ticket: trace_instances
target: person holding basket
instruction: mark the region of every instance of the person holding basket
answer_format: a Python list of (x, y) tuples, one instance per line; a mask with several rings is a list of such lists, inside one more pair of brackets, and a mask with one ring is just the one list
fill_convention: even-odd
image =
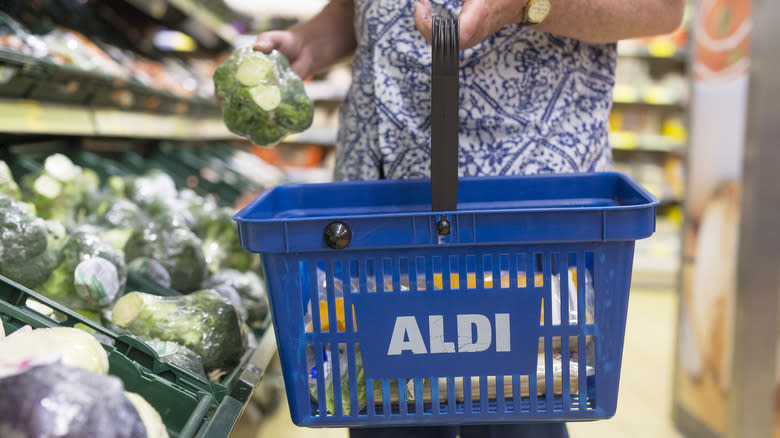
[[(430, 177), (431, 111), (431, 37), (433, 17), (459, 18), (460, 66), (458, 173), (459, 177), (608, 171), (611, 166), (611, 153), (608, 142), (608, 119), (612, 103), (618, 40), (672, 32), (681, 22), (686, 1), (682, 0), (333, 0), (316, 17), (283, 31), (263, 32), (257, 38), (254, 49), (267, 53), (276, 49), (288, 58), (292, 68), (302, 79), (352, 54), (352, 84), (341, 108), (336, 154), (335, 180), (405, 179)], [(564, 422), (540, 424), (363, 429), (351, 429), (351, 437), (568, 437)]]

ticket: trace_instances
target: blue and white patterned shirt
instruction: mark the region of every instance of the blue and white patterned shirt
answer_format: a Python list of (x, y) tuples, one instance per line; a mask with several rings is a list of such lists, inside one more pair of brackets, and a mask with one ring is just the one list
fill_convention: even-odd
[[(611, 164), (611, 153), (608, 143), (608, 117), (611, 107), (617, 54), (615, 44), (590, 44), (537, 31), (530, 27), (509, 25), (474, 48), (460, 52), (459, 173), (463, 176), (601, 171), (608, 170)], [(355, 0), (355, 27), (358, 43), (352, 67), (353, 82), (341, 109), (335, 176), (338, 180), (429, 177), (431, 49), (414, 25), (413, 6), (416, 0)], [(434, 15), (458, 17), (461, 0), (432, 0)]]

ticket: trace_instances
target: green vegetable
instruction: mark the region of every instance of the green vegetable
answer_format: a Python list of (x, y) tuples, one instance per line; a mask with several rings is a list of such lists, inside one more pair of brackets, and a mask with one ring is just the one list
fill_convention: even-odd
[(0, 265), (0, 273), (12, 280), (29, 288), (34, 289), (46, 282), (50, 275), (60, 264), (62, 260), (62, 251), (66, 238), (66, 230), (59, 222), (46, 221), (47, 237), (47, 246), (45, 250), (39, 254), (27, 260), (17, 263), (4, 263)]
[(248, 56), (241, 60), (236, 71), (236, 78), (243, 86), (252, 87), (259, 85), (261, 82), (271, 80), (274, 73), (274, 66), (272, 61), (267, 57), (260, 54)]
[(225, 269), (216, 273), (204, 283), (204, 288), (211, 288), (220, 291), (220, 288), (229, 287), (235, 290), (240, 297), (241, 301), (247, 312), (247, 316), (246, 320), (250, 327), (257, 327), (266, 319), (269, 309), (269, 305), (265, 283), (258, 275), (253, 272), (241, 272), (231, 269)]
[(0, 267), (9, 264), (17, 265), (23, 263), (44, 252), (47, 246), (47, 234), (46, 223), (41, 219), (35, 217), (29, 213), (21, 203), (0, 194), (0, 243)]
[(42, 169), (26, 176), (22, 179), (22, 183), (29, 193), (31, 202), (35, 205), (38, 215), (45, 219), (57, 219), (68, 226), (78, 222), (87, 209), (87, 202), (91, 194), (98, 191), (99, 181), (97, 173), (88, 169), (82, 169), (74, 165), (70, 159), (61, 154), (54, 154), (46, 158)]
[(147, 172), (144, 175), (134, 178), (126, 184), (126, 193), (128, 198), (140, 206), (144, 207), (158, 200), (166, 200), (175, 198), (177, 193), (175, 184), (172, 178), (164, 172), (155, 169)]
[(13, 178), (10, 170), (8, 166), (4, 161), (0, 160), (0, 194), (3, 194), (13, 199), (17, 200), (21, 200), (21, 193), (19, 187), (16, 183)]
[(128, 266), (128, 270), (145, 278), (162, 287), (167, 288), (171, 288), (171, 280), (170, 275), (164, 266), (160, 263), (152, 259), (146, 257), (142, 257), (133, 260)]
[(201, 240), (187, 228), (172, 226), (176, 224), (151, 222), (145, 229), (135, 231), (127, 241), (124, 252), (127, 259), (148, 258), (159, 262), (170, 274), (171, 288), (181, 292), (190, 292), (199, 288), (206, 275), (206, 263), (203, 252)]
[(208, 200), (191, 209), (194, 222), (192, 229), (203, 241), (203, 251), (209, 272), (214, 273), (221, 269), (231, 268), (241, 271), (255, 270), (259, 268), (260, 262), (259, 256), (245, 251), (241, 248), (236, 224), (232, 219), (234, 212), (231, 208), (219, 207), (212, 201)]
[(206, 372), (210, 375), (231, 369), (237, 364), (247, 344), (247, 337), (236, 308), (225, 298), (215, 291), (206, 289), (188, 295), (176, 297), (161, 297), (138, 292), (132, 292), (123, 296), (115, 305), (112, 312), (113, 323), (144, 339), (153, 339), (175, 342), (188, 348), (200, 356)]
[(92, 233), (84, 230), (77, 230), (68, 237), (63, 249), (63, 261), (39, 289), (41, 293), (69, 307), (90, 310), (99, 310), (111, 305), (124, 289), (126, 281), (127, 272), (125, 262), (121, 253)]
[(305, 130), (311, 125), (313, 117), (313, 104), (306, 94), (301, 79), (290, 69), (287, 59), (276, 50), (268, 54), (256, 52), (249, 46), (235, 51), (216, 69), (213, 77), (217, 95), (222, 99), (223, 118), (226, 125), (231, 132), (248, 138), (256, 144), (265, 145), (275, 144), (288, 134)]

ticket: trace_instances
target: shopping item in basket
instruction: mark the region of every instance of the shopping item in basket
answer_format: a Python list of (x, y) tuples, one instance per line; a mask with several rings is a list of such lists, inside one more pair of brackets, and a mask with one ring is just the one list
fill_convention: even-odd
[(446, 25), (434, 20), (432, 103), (432, 180), (359, 181), (277, 187), (264, 193), (236, 215), (242, 248), (262, 255), (291, 415), (298, 426), (349, 427), (595, 420), (615, 414), (635, 240), (650, 236), (655, 228), (656, 199), (628, 177), (617, 173), (457, 178), (457, 86), (457, 25)]

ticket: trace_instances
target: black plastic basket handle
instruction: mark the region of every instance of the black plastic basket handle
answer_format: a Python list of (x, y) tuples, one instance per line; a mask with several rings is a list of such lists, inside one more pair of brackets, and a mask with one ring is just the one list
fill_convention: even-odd
[[(459, 25), (457, 19), (434, 17), (432, 24), (432, 72), (431, 95), (431, 188), (432, 209), (434, 212), (453, 211), (457, 210), (458, 177), (458, 125), (459, 91)], [(439, 234), (449, 234), (449, 225), (439, 222)]]

